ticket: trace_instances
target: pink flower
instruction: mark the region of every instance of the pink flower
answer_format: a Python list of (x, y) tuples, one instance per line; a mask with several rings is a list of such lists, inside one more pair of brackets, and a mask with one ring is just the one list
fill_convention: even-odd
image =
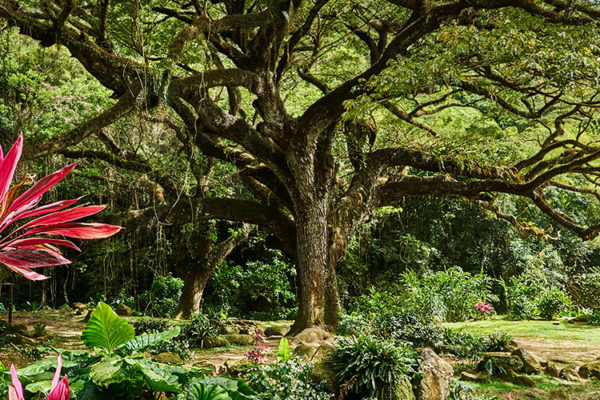
[(479, 302), (475, 304), (475, 306), (481, 314), (487, 316), (493, 312), (494, 311), (493, 306), (489, 303), (483, 302)]
[[(49, 395), (45, 400), (70, 400), (70, 394), (68, 380), (66, 375), (59, 382), (62, 365), (62, 356), (59, 354), (57, 361), (57, 366), (55, 374), (53, 378)], [(9, 386), (8, 400), (25, 400), (22, 386), (17, 375), (17, 374), (13, 364), (11, 367), (11, 378), (13, 386)]]

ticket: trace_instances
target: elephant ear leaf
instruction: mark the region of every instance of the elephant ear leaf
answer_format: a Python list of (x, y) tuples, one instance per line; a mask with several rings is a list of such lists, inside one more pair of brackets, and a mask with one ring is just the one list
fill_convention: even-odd
[(82, 340), (87, 347), (94, 348), (100, 348), (106, 350), (110, 355), (118, 347), (130, 341), (135, 337), (134, 327), (125, 320), (121, 318), (106, 304), (101, 302), (92, 313), (89, 320), (84, 329), (82, 335)]
[(180, 327), (176, 327), (170, 330), (158, 333), (149, 333), (140, 335), (135, 337), (121, 346), (121, 350), (124, 350), (128, 352), (141, 351), (159, 342), (163, 341), (170, 340), (176, 337), (180, 334)]
[(177, 399), (194, 400), (232, 400), (225, 389), (218, 385), (206, 385), (203, 383), (197, 382), (193, 382), (187, 387), (182, 395)]

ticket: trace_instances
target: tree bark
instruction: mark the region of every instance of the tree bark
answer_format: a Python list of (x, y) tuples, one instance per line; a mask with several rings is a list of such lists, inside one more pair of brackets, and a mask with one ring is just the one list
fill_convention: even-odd
[(330, 297), (326, 295), (328, 276), (328, 251), (327, 206), (326, 201), (321, 200), (306, 205), (297, 215), (296, 233), (297, 255), (296, 265), (297, 271), (297, 287), (298, 315), (288, 335), (294, 335), (307, 328), (315, 326), (324, 326), (326, 321), (326, 299)]
[(196, 268), (189, 272), (184, 279), (184, 284), (182, 294), (180, 299), (175, 317), (175, 319), (188, 319), (199, 312), (203, 293), (207, 283), (210, 277), (216, 268), (218, 264), (213, 264), (209, 265), (206, 265), (200, 268)]

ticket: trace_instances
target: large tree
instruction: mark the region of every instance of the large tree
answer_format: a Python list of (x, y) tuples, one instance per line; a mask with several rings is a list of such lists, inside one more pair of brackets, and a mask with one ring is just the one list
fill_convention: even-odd
[[(526, 197), (555, 221), (586, 239), (598, 236), (600, 226), (571, 218), (546, 199), (544, 190), (551, 185), (600, 197), (595, 188), (600, 169), (594, 114), (598, 104), (600, 10), (590, 1), (542, 0), (380, 0), (376, 1), (330, 0), (117, 1), (103, 0), (18, 1), (0, 0), (0, 17), (44, 46), (63, 45), (103, 86), (111, 90), (116, 101), (103, 112), (29, 150), (28, 158), (55, 151), (71, 157), (91, 157), (146, 176), (165, 195), (178, 200), (150, 210), (165, 219), (223, 219), (263, 226), (275, 234), (282, 249), (296, 258), (299, 310), (292, 333), (313, 326), (335, 325), (340, 311), (335, 270), (357, 225), (378, 207), (396, 204), (406, 196), (448, 194), (468, 197), (524, 231), (551, 234), (521, 222), (497, 205), (498, 193)], [(163, 124), (172, 131), (176, 150), (186, 154), (190, 171), (199, 172), (199, 155), (234, 167), (250, 197), (208, 195), (201, 190), (178, 190), (164, 168), (156, 168), (130, 144), (107, 135), (103, 128), (142, 108), (152, 122)], [(522, 146), (514, 152), (502, 152), (508, 138)]]

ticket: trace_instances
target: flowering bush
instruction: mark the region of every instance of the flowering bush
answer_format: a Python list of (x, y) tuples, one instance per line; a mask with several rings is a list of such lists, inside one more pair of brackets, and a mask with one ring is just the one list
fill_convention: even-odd
[(494, 310), (493, 306), (489, 303), (480, 301), (481, 302), (479, 302), (475, 304), (475, 308), (479, 311), (480, 315), (484, 317), (489, 317), (494, 311)]
[(60, 250), (55, 246), (63, 246), (78, 250), (77, 246), (69, 240), (50, 238), (45, 236), (59, 236), (84, 239), (106, 238), (118, 232), (120, 227), (106, 224), (73, 222), (99, 212), (106, 206), (92, 206), (82, 205), (69, 208), (81, 199), (63, 200), (37, 207), (44, 194), (53, 187), (75, 168), (76, 164), (72, 164), (37, 181), (20, 195), (21, 186), (34, 182), (32, 176), (28, 175), (11, 188), (12, 181), (23, 149), (23, 136), (21, 134), (5, 158), (0, 147), (0, 232), (4, 232), (9, 225), (32, 217), (36, 217), (0, 239), (0, 262), (13, 271), (31, 280), (39, 280), (48, 278), (33, 271), (36, 268), (70, 263), (70, 261), (62, 256)]
[[(60, 354), (58, 357), (56, 371), (53, 378), (49, 394), (44, 400), (70, 400), (69, 382), (66, 375), (59, 382), (62, 365), (62, 357)], [(11, 367), (11, 377), (13, 386), (9, 386), (8, 396), (8, 400), (25, 400), (22, 385), (17, 375), (17, 374), (13, 364)]]
[(264, 360), (268, 354), (268, 348), (267, 344), (260, 342), (256, 342), (253, 349), (245, 352), (245, 357), (253, 364), (261, 364)]

